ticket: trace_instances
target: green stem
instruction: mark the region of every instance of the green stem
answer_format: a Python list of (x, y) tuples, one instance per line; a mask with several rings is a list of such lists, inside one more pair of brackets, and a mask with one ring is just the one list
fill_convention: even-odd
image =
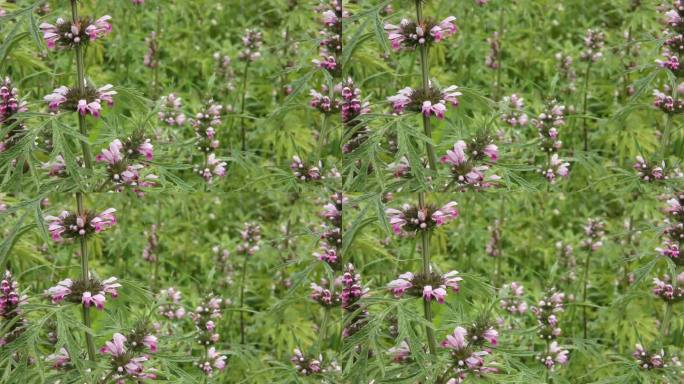
[(501, 92), (501, 75), (502, 59), (501, 61), (502, 54), (501, 49), (504, 24), (504, 7), (500, 6), (499, 10), (498, 31), (498, 35), (497, 37), (498, 41), (497, 62), (495, 86), (494, 100), (498, 102), (500, 100)]
[(327, 129), (328, 115), (326, 112), (323, 116), (321, 127), (319, 134), (317, 148), (318, 155), (318, 159), (322, 161), (323, 159), (323, 148), (325, 145), (325, 137), (327, 134)]
[[(87, 241), (85, 236), (81, 236), (79, 240), (80, 241), (81, 261), (81, 278), (85, 281), (89, 280), (88, 255)], [(85, 336), (89, 360), (96, 361), (96, 351), (92, 335), (86, 331)], [(91, 321), (89, 308), (82, 306), (83, 322), (86, 328), (91, 328)], [(83, 193), (77, 193), (76, 195), (78, 216), (82, 216), (84, 214)]]
[(667, 113), (666, 117), (666, 121), (664, 129), (662, 134), (661, 141), (661, 157), (664, 162), (666, 160), (669, 153), (669, 145), (672, 122), (672, 115)]
[(247, 263), (247, 256), (245, 253), (242, 269), (242, 273), (240, 287), (240, 326), (241, 344), (245, 344), (245, 334), (244, 313), (244, 307), (243, 309), (244, 302), (245, 280), (246, 275)]
[(328, 308), (324, 308), (324, 316), (320, 325), (319, 332), (319, 338), (318, 347), (319, 353), (321, 353), (322, 354), (324, 350), (324, 346), (327, 332), (327, 325), (330, 315), (330, 311)]
[(673, 309), (673, 305), (671, 301), (666, 302), (666, 309), (661, 325), (660, 334), (661, 332), (661, 342), (664, 346), (666, 344), (665, 341), (669, 334), (670, 325)]
[(587, 62), (587, 66), (584, 80), (583, 99), (582, 119), (582, 123), (583, 141), (584, 145), (583, 147), (585, 152), (589, 151), (588, 135), (588, 131), (586, 123), (587, 106), (588, 96), (588, 89), (590, 77), (590, 73), (592, 65), (591, 59)]
[(583, 311), (583, 335), (586, 340), (588, 336), (588, 329), (587, 306), (587, 298), (588, 284), (590, 265), (591, 256), (593, 252), (588, 249), (587, 254), (585, 261), (585, 265), (583, 287), (583, 294), (582, 299), (583, 307), (582, 305)]
[[(422, 273), (427, 274), (431, 273), (430, 260), (430, 238), (429, 240), (430, 232), (424, 229), (421, 233), (422, 247), (421, 246), (422, 263)], [(426, 334), (428, 342), (428, 346), (431, 354), (436, 356), (437, 352), (437, 345), (434, 333), (431, 327), (426, 325)], [(433, 317), (432, 319), (431, 301), (423, 299), (424, 312), (424, 316), (428, 323), (432, 323)], [(425, 208), (425, 196), (424, 192), (419, 192), (419, 206), (421, 209)]]
[[(423, 89), (427, 90), (429, 86), (429, 76), (428, 53), (427, 45), (421, 45), (419, 50), (420, 54), (422, 85)], [(427, 142), (426, 145), (426, 150), (430, 169), (434, 171), (436, 170), (436, 158), (433, 146), (431, 142)], [(425, 135), (430, 141), (432, 138), (432, 130), (429, 116), (423, 115), (423, 126)], [(419, 25), (423, 24), (422, 4), (422, 0), (416, 0), (416, 7), (417, 21)]]
[[(79, 45), (75, 46), (77, 86), (80, 94), (85, 93), (85, 70), (83, 48)], [(87, 130), (85, 117), (79, 113), (78, 118), (80, 132), (86, 139), (81, 142), (84, 164), (88, 170), (92, 170), (91, 153), (89, 144), (87, 141)], [(81, 276), (84, 281), (89, 280), (88, 252), (87, 241), (85, 237), (81, 235), (80, 239), (81, 263)], [(88, 356), (91, 361), (96, 361), (96, 351), (92, 335), (86, 331), (85, 336)], [(77, 214), (81, 217), (85, 212), (83, 201), (84, 197), (82, 192), (76, 193), (77, 207)], [(82, 306), (82, 312), (83, 322), (86, 328), (91, 328), (91, 321), (89, 308)], [(72, 22), (77, 23), (79, 17), (77, 0), (71, 0)]]
[(244, 122), (245, 105), (245, 101), (247, 89), (247, 83), (248, 71), (250, 63), (248, 59), (245, 63), (243, 74), (243, 80), (242, 87), (240, 119), (241, 133), (241, 148), (243, 152), (246, 151), (246, 132)]

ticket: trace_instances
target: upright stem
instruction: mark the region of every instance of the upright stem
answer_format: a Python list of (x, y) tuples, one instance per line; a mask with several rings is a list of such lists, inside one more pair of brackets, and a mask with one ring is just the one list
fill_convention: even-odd
[[(428, 89), (429, 85), (428, 47), (424, 44), (420, 46), (420, 55), (422, 82), (423, 89)], [(426, 145), (426, 149), (429, 165), (431, 170), (436, 170), (436, 158), (433, 146), (429, 141)], [(423, 115), (423, 125), (425, 136), (431, 140), (432, 136), (432, 131), (429, 116)], [(423, 0), (416, 0), (416, 6), (417, 22), (420, 26), (423, 24), (422, 3)]]
[[(77, 86), (80, 94), (85, 93), (85, 70), (83, 48), (79, 45), (75, 46)], [(87, 169), (92, 170), (91, 153), (89, 144), (87, 141), (87, 130), (85, 116), (78, 114), (79, 132), (86, 138), (81, 143), (84, 163)], [(82, 235), (79, 240), (80, 241), (81, 261), (81, 277), (84, 281), (89, 279), (88, 254), (87, 239)], [(96, 361), (96, 351), (92, 335), (86, 331), (85, 336), (89, 360)], [(76, 193), (77, 207), (77, 215), (82, 216), (85, 211), (82, 192)], [(91, 321), (89, 308), (82, 306), (83, 322), (86, 328), (91, 328)], [(71, 0), (72, 22), (77, 23), (79, 17), (77, 0)]]
[(323, 116), (321, 127), (319, 134), (317, 147), (318, 154), (318, 158), (319, 160), (323, 160), (323, 148), (325, 145), (325, 141), (327, 133), (327, 128), (328, 116), (329, 116), (326, 112)]
[(672, 123), (672, 115), (667, 113), (666, 117), (666, 121), (661, 140), (661, 157), (664, 162), (669, 154), (669, 146), (670, 134)]
[(584, 278), (583, 285), (583, 294), (582, 299), (583, 307), (583, 333), (585, 340), (588, 336), (588, 330), (587, 307), (587, 298), (588, 284), (590, 265), (591, 256), (593, 252), (590, 250), (588, 250), (585, 262)]
[(240, 119), (241, 133), (241, 148), (243, 152), (246, 151), (246, 135), (244, 122), (245, 102), (246, 93), (247, 87), (247, 83), (248, 71), (250, 63), (248, 59), (245, 63), (243, 74), (243, 80), (242, 87)]
[[(671, 300), (666, 303), (666, 309), (661, 325), (660, 334), (661, 332), (661, 342), (664, 346), (665, 340), (669, 334), (669, 328), (673, 310), (673, 305)], [(677, 281), (674, 278), (673, 281)]]
[[(80, 239), (81, 263), (81, 277), (84, 281), (89, 279), (88, 266), (88, 254), (87, 241), (85, 237), (81, 235)], [(85, 334), (88, 356), (91, 361), (96, 361), (96, 351), (92, 335), (87, 332)], [(82, 306), (83, 322), (86, 328), (91, 328), (91, 321), (89, 308)], [(76, 193), (77, 207), (77, 212), (79, 216), (83, 215), (84, 211), (83, 197), (82, 193)]]
[(242, 269), (242, 273), (240, 287), (240, 326), (241, 344), (245, 344), (245, 335), (244, 314), (244, 307), (243, 309), (244, 301), (245, 279), (246, 274), (247, 262), (247, 256), (245, 253)]
[(318, 345), (319, 353), (323, 353), (324, 349), (324, 345), (327, 332), (327, 325), (330, 315), (330, 309), (328, 308), (324, 308), (324, 316), (320, 325), (319, 332), (319, 341)]
[(504, 7), (500, 6), (499, 10), (498, 31), (498, 45), (499, 45), (496, 58), (497, 62), (496, 73), (495, 85), (494, 100), (498, 102), (501, 96), (501, 71), (502, 63), (501, 59), (502, 55), (502, 40), (504, 24)]
[(582, 121), (583, 141), (584, 145), (583, 146), (585, 152), (587, 152), (589, 148), (588, 141), (588, 130), (586, 124), (587, 103), (588, 99), (588, 88), (590, 76), (590, 73), (592, 65), (592, 61), (590, 59), (587, 64), (584, 82), (583, 97)]
[[(425, 230), (421, 232), (422, 248), (421, 246), (422, 263), (422, 273), (427, 274), (431, 273), (430, 260), (430, 241), (429, 237), (430, 235), (429, 231)], [(434, 333), (431, 327), (426, 325), (426, 333), (428, 342), (428, 346), (431, 354), (436, 355), (437, 351), (437, 345)], [(431, 301), (423, 299), (424, 312), (424, 316), (428, 323), (432, 323)], [(419, 192), (419, 206), (421, 209), (425, 208), (425, 192)]]

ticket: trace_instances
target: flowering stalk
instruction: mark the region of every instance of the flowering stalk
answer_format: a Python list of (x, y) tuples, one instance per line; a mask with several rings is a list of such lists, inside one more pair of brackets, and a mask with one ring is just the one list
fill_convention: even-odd
[[(80, 95), (85, 94), (85, 74), (84, 55), (82, 46), (78, 43), (75, 48), (77, 79), (77, 85)], [(89, 279), (88, 264), (88, 255), (87, 240), (85, 236), (81, 236), (79, 240), (80, 244), (81, 258), (81, 277), (84, 281)], [(86, 140), (81, 142), (84, 164), (88, 170), (92, 170), (91, 152), (89, 144)], [(93, 338), (91, 334), (86, 331), (85, 336), (88, 355), (91, 361), (96, 361), (96, 351)], [(78, 112), (79, 132), (87, 139), (87, 130), (85, 118), (85, 114)], [(83, 322), (86, 328), (91, 328), (90, 308), (84, 305), (82, 308)], [(82, 191), (76, 194), (78, 216), (82, 216), (85, 212)], [(74, 24), (79, 22), (78, 9), (77, 0), (71, 0), (72, 21)]]
[(588, 89), (591, 69), (592, 65), (592, 61), (591, 60), (587, 62), (583, 92), (582, 122), (583, 142), (583, 148), (585, 152), (588, 151), (588, 131), (586, 125), (587, 102), (588, 98)]
[[(421, 231), (421, 241), (422, 271), (425, 275), (430, 273), (430, 247), (429, 231)], [(429, 89), (429, 77), (428, 54), (427, 44), (421, 44), (419, 48), (421, 69), (422, 85), (424, 90)], [(426, 326), (426, 334), (431, 355), (437, 355), (437, 345), (434, 333), (430, 326)], [(426, 150), (429, 166), (432, 171), (436, 170), (436, 157), (432, 144), (428, 142), (426, 145)], [(422, 117), (424, 132), (428, 139), (431, 140), (431, 131), (430, 118), (429, 114), (422, 113)], [(427, 322), (432, 323), (431, 300), (423, 300), (424, 316)], [(423, 25), (424, 21), (422, 5), (422, 0), (416, 0), (416, 16), (418, 25)], [(426, 205), (424, 192), (419, 192), (419, 209), (425, 209)]]
[(243, 78), (241, 100), (240, 120), (241, 134), (241, 150), (244, 152), (246, 149), (246, 135), (244, 123), (245, 101), (246, 96), (247, 82), (247, 78), (250, 62), (246, 60), (243, 72)]
[[(421, 44), (419, 50), (420, 54), (421, 70), (422, 81), (423, 89), (426, 90), (429, 88), (429, 77), (428, 54), (428, 49), (427, 44)], [(429, 165), (431, 170), (436, 170), (436, 158), (433, 146), (429, 141), (426, 145), (426, 149)], [(429, 115), (423, 114), (423, 124), (424, 132), (428, 139), (431, 140), (432, 132)], [(416, 0), (416, 16), (418, 25), (423, 25), (424, 23), (422, 4), (422, 0)]]

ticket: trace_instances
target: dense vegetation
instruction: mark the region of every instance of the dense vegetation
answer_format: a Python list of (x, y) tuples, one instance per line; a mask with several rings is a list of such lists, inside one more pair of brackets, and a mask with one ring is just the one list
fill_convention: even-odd
[(684, 306), (684, 174), (682, 170), (684, 93), (684, 3), (635, 1), (355, 0), (131, 0), (0, 0), (0, 235), (0, 382), (5, 383), (505, 383), (683, 383)]

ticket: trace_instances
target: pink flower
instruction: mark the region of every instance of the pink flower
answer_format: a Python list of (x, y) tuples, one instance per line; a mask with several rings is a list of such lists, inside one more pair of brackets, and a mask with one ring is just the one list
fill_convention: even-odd
[(457, 326), (452, 334), (448, 335), (444, 341), (442, 341), (441, 346), (445, 348), (454, 349), (452, 350), (459, 351), (465, 349), (467, 345), (466, 337), (467, 335), (467, 331), (464, 327)]
[(89, 25), (85, 30), (86, 33), (89, 37), (91, 41), (93, 41), (110, 33), (112, 29), (112, 25), (108, 22), (111, 20), (111, 16), (105, 15), (96, 20), (93, 24)]
[(66, 97), (69, 92), (69, 88), (65, 86), (61, 86), (53, 91), (53, 93), (45, 96), (44, 99), (48, 104), (48, 106), (51, 111), (55, 111), (59, 109), (60, 105), (67, 101)]
[(391, 225), (395, 234), (402, 234), (402, 227), (407, 223), (403, 212), (399, 210), (391, 208), (387, 208), (385, 211), (389, 218), (390, 225)]
[(444, 163), (448, 163), (453, 165), (458, 166), (465, 163), (467, 159), (465, 153), (467, 146), (463, 140), (458, 140), (454, 145), (453, 150), (447, 150), (447, 154), (441, 157), (440, 161), (444, 164)]
[(446, 290), (442, 287), (437, 287), (439, 288), (433, 289), (431, 285), (427, 285), (423, 287), (423, 298), (427, 301), (435, 300), (442, 305), (445, 301), (445, 298), (447, 294)]
[(117, 211), (113, 208), (109, 208), (99, 214), (90, 221), (90, 225), (94, 228), (96, 233), (101, 232), (111, 227), (116, 224), (116, 218), (114, 214)]
[(455, 207), (457, 206), (457, 202), (451, 201), (442, 207), (438, 210), (434, 211), (431, 217), (438, 227), (439, 226), (443, 225), (457, 218), (459, 214)]
[(451, 36), (457, 32), (457, 27), (453, 21), (457, 18), (453, 16), (449, 16), (431, 29), (430, 34), (434, 37), (435, 41), (439, 42), (444, 38)]
[(452, 288), (453, 293), (454, 292), (458, 292), (460, 290), (460, 286), (459, 281), (460, 283), (463, 279), (459, 276), (457, 271), (450, 271), (443, 275), (444, 286)]
[(143, 339), (143, 345), (145, 345), (150, 351), (154, 353), (157, 352), (157, 337), (153, 335), (146, 335)]
[(489, 157), (491, 160), (495, 162), (498, 158), (498, 147), (494, 144), (489, 144), (484, 147), (483, 151), (485, 155)]
[(67, 278), (67, 279), (60, 281), (57, 285), (46, 290), (46, 295), (50, 296), (53, 304), (59, 303), (59, 302), (63, 301), (65, 297), (71, 293), (71, 288), (73, 284), (72, 280)]
[(95, 305), (98, 310), (103, 310), (105, 301), (105, 297), (103, 294), (99, 293), (93, 296), (90, 292), (87, 291), (82, 293), (82, 302), (85, 307), (88, 308), (92, 305)]
[(401, 114), (404, 110), (412, 101), (411, 96), (413, 93), (413, 89), (409, 87), (400, 90), (397, 95), (391, 96), (386, 99), (391, 103), (395, 113)]
[(498, 333), (495, 329), (490, 327), (490, 328), (486, 329), (482, 335), (482, 337), (495, 347), (497, 344)]
[(119, 357), (123, 356), (126, 352), (125, 344), (126, 340), (126, 337), (119, 333), (114, 333), (111, 341), (106, 341), (105, 346), (100, 349), (100, 352), (104, 354), (109, 354), (115, 357)]
[(104, 293), (108, 293), (114, 298), (118, 297), (118, 294), (117, 289), (121, 287), (121, 284), (117, 283), (118, 278), (114, 277), (110, 277), (102, 282), (103, 290)]
[(395, 297), (401, 297), (404, 293), (404, 292), (412, 287), (412, 281), (414, 276), (410, 271), (399, 276), (399, 279), (394, 280), (389, 283), (388, 287)]
[(62, 346), (57, 353), (51, 354), (46, 357), (45, 360), (52, 363), (54, 368), (60, 368), (66, 366), (70, 361), (70, 357), (68, 351)]

